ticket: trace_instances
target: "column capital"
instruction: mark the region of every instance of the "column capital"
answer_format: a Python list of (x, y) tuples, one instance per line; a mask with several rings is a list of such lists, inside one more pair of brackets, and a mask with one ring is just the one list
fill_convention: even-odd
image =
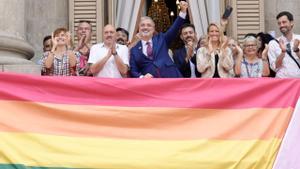
[(34, 56), (34, 50), (32, 46), (27, 42), (21, 39), (16, 38), (12, 37), (2, 36), (0, 34), (0, 50), (3, 51), (13, 52), (20, 56), (22, 58), (29, 60)]

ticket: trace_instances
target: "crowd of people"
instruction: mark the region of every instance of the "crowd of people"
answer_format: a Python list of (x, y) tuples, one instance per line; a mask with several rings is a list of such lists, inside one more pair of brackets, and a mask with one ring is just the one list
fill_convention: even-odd
[[(210, 23), (207, 29), (207, 34), (202, 36), (198, 40), (194, 25), (186, 22), (188, 3), (184, 1), (180, 1), (180, 14), (170, 28), (165, 33), (155, 32), (155, 22), (149, 17), (145, 16), (140, 19), (138, 32), (132, 42), (129, 42), (129, 35), (128, 31), (122, 28), (116, 28), (112, 25), (106, 25), (103, 30), (103, 42), (93, 45), (91, 42), (92, 30), (92, 26), (90, 22), (85, 20), (80, 21), (76, 34), (79, 43), (74, 47), (72, 41), (71, 36), (67, 29), (63, 28), (59, 28), (54, 31), (51, 36), (46, 36), (43, 42), (44, 48), (44, 53), (40, 61), (42, 68), (42, 75), (55, 76), (92, 76), (106, 78), (191, 78), (232, 78), (236, 77), (247, 78), (273, 77), (284, 78), (300, 78), (300, 35), (293, 34), (294, 20), (293, 15), (289, 12), (285, 11), (280, 13), (276, 17), (279, 29), (282, 34), (278, 39), (274, 38), (270, 35), (262, 32), (257, 34), (250, 33), (246, 35), (242, 43), (234, 39), (224, 35), (225, 26), (228, 20), (222, 19), (220, 24), (214, 23)], [(185, 43), (183, 47), (170, 52), (170, 46), (178, 34), (180, 34), (180, 39)]]

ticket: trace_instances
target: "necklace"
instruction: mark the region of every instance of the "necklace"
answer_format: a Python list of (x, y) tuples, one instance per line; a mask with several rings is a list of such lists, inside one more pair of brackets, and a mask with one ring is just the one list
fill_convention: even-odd
[[(243, 60), (245, 64), (248, 77), (251, 78), (253, 78), (254, 77), (253, 72), (255, 72), (255, 71), (259, 72), (259, 67), (257, 68), (258, 70), (254, 70), (253, 67), (256, 63), (257, 64), (257, 62), (255, 63), (248, 63), (245, 58), (244, 56)], [(247, 66), (250, 65), (250, 68)], [(251, 71), (249, 70), (251, 67)]]

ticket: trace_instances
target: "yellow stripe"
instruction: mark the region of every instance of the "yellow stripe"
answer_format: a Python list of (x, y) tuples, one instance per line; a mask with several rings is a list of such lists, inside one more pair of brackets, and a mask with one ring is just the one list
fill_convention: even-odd
[(67, 137), (35, 134), (5, 133), (0, 133), (0, 153), (0, 163), (5, 164), (23, 164), (27, 166), (53, 167), (86, 168), (119, 169), (209, 169), (244, 169), (248, 168), (255, 169), (271, 169), (273, 162), (281, 141), (277, 139), (265, 140), (245, 140), (241, 141), (217, 140), (176, 141), (149, 141), (112, 139)]

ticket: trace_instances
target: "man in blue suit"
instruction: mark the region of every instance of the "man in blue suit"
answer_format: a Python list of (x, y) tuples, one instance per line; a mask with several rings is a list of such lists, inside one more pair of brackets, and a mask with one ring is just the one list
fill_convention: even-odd
[(142, 17), (139, 26), (139, 33), (141, 40), (138, 44), (131, 49), (130, 54), (130, 71), (132, 77), (141, 78), (171, 78), (182, 77), (182, 76), (176, 65), (174, 63), (169, 55), (168, 50), (171, 43), (175, 38), (181, 26), (184, 24), (187, 13), (188, 3), (184, 1), (180, 1), (180, 13), (174, 23), (169, 29), (166, 33), (160, 33), (154, 36), (155, 28), (155, 24), (153, 20), (149, 17)]
[(182, 26), (180, 30), (180, 37), (184, 43), (184, 47), (183, 47), (179, 49), (175, 50), (173, 58), (174, 61), (184, 78), (192, 78), (201, 77), (201, 75), (197, 70), (196, 56), (197, 48), (197, 37), (195, 29), (195, 27), (193, 24), (189, 24), (187, 23)]

